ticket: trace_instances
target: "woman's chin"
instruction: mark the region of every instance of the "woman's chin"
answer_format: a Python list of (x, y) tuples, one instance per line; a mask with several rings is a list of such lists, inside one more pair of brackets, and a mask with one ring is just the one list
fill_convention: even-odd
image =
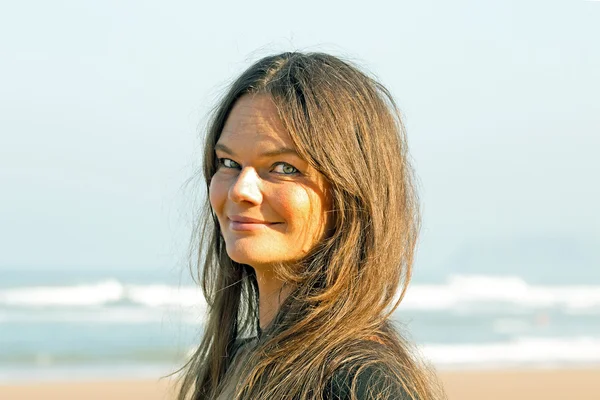
[(255, 268), (269, 263), (269, 260), (264, 257), (260, 257), (260, 255), (254, 252), (232, 251), (228, 250), (228, 254), (231, 259), (236, 262), (240, 264), (245, 264)]
[(252, 266), (271, 262), (275, 259), (277, 259), (277, 252), (273, 250), (278, 248), (277, 247), (272, 240), (260, 240), (256, 238), (234, 238), (226, 237), (226, 251), (230, 258), (234, 261), (241, 264), (247, 264)]

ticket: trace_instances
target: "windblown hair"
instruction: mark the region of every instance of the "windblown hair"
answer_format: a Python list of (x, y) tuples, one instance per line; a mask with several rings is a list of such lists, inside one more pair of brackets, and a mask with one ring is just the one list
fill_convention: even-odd
[[(424, 400), (443, 398), (443, 392), (432, 370), (417, 357), (410, 344), (392, 325), (389, 318), (402, 299), (409, 283), (420, 222), (419, 205), (402, 122), (397, 106), (386, 88), (351, 64), (328, 54), (291, 52), (263, 58), (246, 70), (231, 86), (216, 108), (209, 123), (204, 150), (203, 169), (207, 190), (218, 166), (214, 149), (230, 112), (238, 99), (247, 94), (266, 94), (272, 98), (284, 127), (290, 135), (298, 153), (327, 180), (332, 201), (333, 227), (326, 237), (304, 258), (293, 265), (279, 265), (275, 273), (293, 288), (271, 324), (262, 333), (258, 324), (258, 287), (254, 271), (250, 266), (236, 263), (228, 256), (218, 221), (207, 200), (194, 234), (194, 263), (197, 267), (208, 308), (205, 332), (200, 345), (184, 366), (178, 399), (214, 399), (227, 376), (236, 345), (242, 337), (258, 336), (257, 345), (251, 350), (236, 386), (236, 399), (320, 399), (339, 371), (349, 372), (350, 398), (355, 398), (357, 372), (367, 368), (384, 370), (388, 379), (401, 387), (408, 398)], [(393, 399), (395, 394), (379, 393), (377, 398)]]

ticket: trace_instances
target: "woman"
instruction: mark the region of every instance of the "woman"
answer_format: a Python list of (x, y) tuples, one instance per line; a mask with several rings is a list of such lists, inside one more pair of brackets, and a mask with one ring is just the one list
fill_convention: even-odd
[(260, 59), (235, 81), (214, 112), (205, 143), (204, 172), (209, 198), (195, 243), (200, 244), (197, 256), (209, 312), (201, 345), (186, 364), (178, 399), (202, 399), (438, 399), (444, 396), (432, 373), (416, 359), (410, 347), (388, 320), (403, 296), (410, 277), (419, 224), (418, 204), (408, 157), (404, 130), (395, 104), (386, 88), (348, 63), (327, 54), (285, 53)]

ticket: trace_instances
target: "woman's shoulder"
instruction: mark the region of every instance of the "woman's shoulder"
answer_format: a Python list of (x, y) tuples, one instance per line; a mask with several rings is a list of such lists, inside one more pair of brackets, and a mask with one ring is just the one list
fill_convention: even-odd
[(363, 366), (355, 366), (342, 368), (335, 372), (327, 387), (323, 397), (328, 400), (349, 400), (384, 399), (389, 400), (393, 399), (402, 400), (407, 400), (411, 399), (400, 381), (390, 367), (382, 363), (376, 363)]

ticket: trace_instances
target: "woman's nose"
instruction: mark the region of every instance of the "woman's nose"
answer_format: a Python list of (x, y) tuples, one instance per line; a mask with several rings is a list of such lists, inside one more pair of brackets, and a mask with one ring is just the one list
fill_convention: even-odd
[(253, 168), (243, 168), (230, 188), (229, 195), (230, 200), (237, 203), (248, 202), (255, 204), (260, 204), (262, 201), (262, 196), (260, 184), (260, 178)]

